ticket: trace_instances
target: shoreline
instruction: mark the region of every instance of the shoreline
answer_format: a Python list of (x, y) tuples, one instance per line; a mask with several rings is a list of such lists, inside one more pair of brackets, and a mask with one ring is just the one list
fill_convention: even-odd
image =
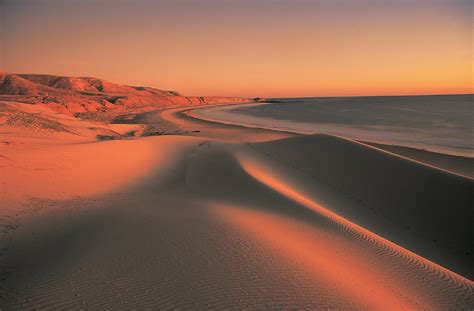
[[(357, 140), (341, 136), (346, 139), (352, 140), (408, 159), (453, 174), (472, 179), (474, 178), (474, 158), (460, 155), (456, 155), (419, 148), (395, 144), (373, 141)], [(209, 124), (214, 124), (219, 126), (234, 127), (275, 132), (281, 133), (292, 136), (298, 136), (313, 135), (296, 132), (282, 130), (275, 128), (271, 128), (252, 126), (245, 124), (240, 124), (236, 122), (227, 122), (210, 118), (206, 118), (199, 115), (194, 114), (193, 111), (202, 109), (226, 106), (241, 105), (250, 105), (254, 103), (248, 104), (236, 104), (216, 105), (212, 107), (207, 106), (179, 108), (175, 113), (182, 117), (199, 122), (206, 122)]]
[[(273, 127), (257, 124), (252, 124), (252, 121), (239, 120), (239, 117), (225, 119), (224, 115), (222, 118), (206, 115), (206, 110), (222, 107), (232, 109), (233, 106), (252, 106), (271, 105), (271, 103), (259, 102), (255, 102), (253, 103), (223, 105), (219, 105), (208, 107), (195, 107), (186, 110), (187, 114), (191, 117), (202, 120), (229, 125), (233, 125), (251, 128), (263, 129), (301, 135), (324, 134), (346, 137), (349, 139), (361, 142), (366, 142), (370, 144), (376, 144), (391, 145), (421, 150), (429, 152), (458, 157), (468, 158), (474, 160), (474, 155), (469, 149), (446, 147), (441, 146), (437, 147), (426, 145), (421, 146), (409, 143), (402, 143), (380, 140), (382, 139), (361, 139), (348, 137), (343, 134), (327, 132), (323, 130), (319, 132), (308, 132), (285, 128)], [(284, 121), (270, 118), (263, 118), (248, 116), (244, 116), (247, 117), (263, 120), (278, 122), (293, 122), (291, 121)], [(355, 130), (347, 125), (347, 131)]]

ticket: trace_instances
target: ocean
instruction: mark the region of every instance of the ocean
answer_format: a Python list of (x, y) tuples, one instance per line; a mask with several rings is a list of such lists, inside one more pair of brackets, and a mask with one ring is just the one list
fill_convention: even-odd
[(302, 98), (273, 98), (274, 103), (262, 103), (214, 107), (199, 109), (192, 113), (205, 119), (228, 123), (307, 134), (322, 133), (341, 136), (357, 140), (399, 145), (456, 155), (474, 157), (474, 133), (473, 129), (474, 111), (474, 94), (462, 95), (393, 96)]

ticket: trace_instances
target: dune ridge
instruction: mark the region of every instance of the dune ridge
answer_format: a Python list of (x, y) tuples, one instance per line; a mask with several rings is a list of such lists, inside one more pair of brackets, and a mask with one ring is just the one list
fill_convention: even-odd
[(267, 171), (262, 167), (262, 163), (255, 163), (254, 159), (240, 156), (238, 160), (244, 171), (258, 181), (279, 193), (313, 210), (340, 229), (355, 237), (371, 244), (377, 248), (381, 248), (381, 252), (386, 252), (392, 256), (400, 259), (405, 260), (435, 277), (443, 280), (450, 279), (464, 289), (469, 289), (471, 284), (469, 280), (453, 273), (449, 270), (414, 253), (409, 251), (390, 241), (381, 237), (316, 203), (289, 185), (285, 183), (281, 177), (274, 175), (274, 172)]
[[(277, 141), (252, 146), (264, 154), (295, 168), (311, 179), (325, 187), (331, 188), (341, 197), (346, 197), (350, 202), (342, 215), (355, 219), (365, 227), (395, 238), (397, 243), (416, 249), (429, 257), (434, 255), (437, 262), (451, 262), (450, 268), (465, 272), (472, 277), (471, 258), (473, 250), (473, 244), (470, 238), (472, 231), (469, 224), (473, 216), (472, 205), (472, 198), (473, 183), (472, 179), (456, 175), (378, 150), (354, 141), (327, 135), (315, 135), (313, 136), (293, 138), (287, 142)], [(439, 231), (444, 227), (449, 233)]]

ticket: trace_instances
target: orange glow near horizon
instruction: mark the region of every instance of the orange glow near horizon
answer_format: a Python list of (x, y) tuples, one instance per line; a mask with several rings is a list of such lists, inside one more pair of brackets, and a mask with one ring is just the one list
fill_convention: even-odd
[(153, 86), (158, 88), (176, 90), (187, 95), (214, 95), (278, 97), (467, 93), (473, 93), (472, 68), (471, 2), (464, 0), (424, 0), (402, 1), (374, 0), (356, 1), (352, 0), (276, 1), (258, 0), (252, 1), (214, 0), (140, 1), (89, 1), (5, 0), (0, 5), (2, 23), (0, 69), (18, 73), (46, 73), (71, 76), (93, 76), (124, 84)]

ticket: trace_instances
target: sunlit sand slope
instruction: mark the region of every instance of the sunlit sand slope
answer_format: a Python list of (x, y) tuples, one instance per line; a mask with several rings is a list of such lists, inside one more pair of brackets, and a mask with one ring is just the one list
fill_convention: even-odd
[[(46, 202), (44, 217), (18, 217), (19, 227), (2, 236), (8, 249), (0, 259), (3, 267), (1, 301), (2, 309), (47, 308), (74, 309), (157, 309), (291, 308), (308, 309), (324, 308), (353, 309), (471, 309), (474, 304), (474, 284), (467, 277), (471, 271), (460, 251), (468, 252), (470, 243), (466, 237), (472, 186), (471, 180), (430, 168), (354, 142), (331, 136), (296, 137), (270, 142), (247, 144), (227, 144), (196, 138), (170, 136), (144, 139), (140, 143), (148, 145), (151, 157), (138, 158), (124, 151), (110, 156), (134, 159), (139, 176), (133, 173), (133, 183), (122, 182), (104, 192), (79, 192), (80, 198), (53, 200), (48, 192), (30, 202)], [(110, 168), (100, 169), (107, 157), (96, 157), (95, 171), (110, 175)], [(88, 156), (103, 152), (102, 143), (89, 145)], [(49, 155), (61, 161), (65, 154), (52, 150)], [(123, 141), (108, 142), (118, 152)], [(149, 164), (156, 168), (143, 171)], [(134, 161), (127, 169), (133, 171)]]
[[(307, 193), (312, 194), (313, 198), (329, 206), (335, 211), (373, 231), (389, 237), (394, 241), (467, 275), (473, 278), (472, 257), (474, 252), (471, 223), (474, 218), (473, 201), (473, 181), (447, 172), (384, 152), (356, 142), (329, 135), (313, 135), (309, 136), (251, 145), (252, 149), (264, 154), (266, 158), (297, 171), (313, 182), (315, 186), (307, 188)], [(346, 199), (346, 204), (332, 203), (332, 199)], [(321, 189), (331, 190), (325, 193)]]

